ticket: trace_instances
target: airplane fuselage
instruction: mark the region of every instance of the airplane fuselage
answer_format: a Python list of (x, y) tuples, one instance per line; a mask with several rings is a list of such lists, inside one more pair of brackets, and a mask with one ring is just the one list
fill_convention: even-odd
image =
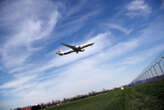
[(83, 49), (79, 46), (73, 49), (76, 53), (85, 51), (85, 49)]

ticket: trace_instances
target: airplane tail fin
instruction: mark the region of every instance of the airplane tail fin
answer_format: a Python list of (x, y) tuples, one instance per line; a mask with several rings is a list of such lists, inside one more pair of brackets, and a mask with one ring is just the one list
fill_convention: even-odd
[(62, 51), (59, 47), (58, 52), (58, 53), (62, 52)]
[(60, 48), (59, 48), (56, 54), (60, 55), (62, 51)]

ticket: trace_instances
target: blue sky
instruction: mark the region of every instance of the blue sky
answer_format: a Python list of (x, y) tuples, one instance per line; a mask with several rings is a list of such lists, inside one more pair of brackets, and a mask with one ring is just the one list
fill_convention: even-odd
[[(85, 94), (92, 90), (99, 91), (104, 88), (109, 89), (130, 83), (150, 62), (164, 50), (164, 0), (82, 0), (13, 0), (4, 0), (0, 2), (0, 109), (6, 109), (24, 106), (32, 104), (36, 104), (66, 97), (71, 97), (80, 94)], [(64, 56), (59, 56), (55, 54), (58, 48), (67, 49), (66, 47), (60, 46), (62, 42), (75, 45), (83, 44), (83, 43), (93, 41), (95, 45), (87, 48), (85, 52), (77, 54), (75, 53)]]

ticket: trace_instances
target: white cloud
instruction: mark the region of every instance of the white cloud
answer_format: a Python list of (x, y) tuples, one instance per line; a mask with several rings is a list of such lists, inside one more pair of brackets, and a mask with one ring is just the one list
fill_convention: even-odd
[(76, 5), (72, 7), (71, 5), (71, 7), (69, 6), (66, 8), (67, 10), (66, 16), (70, 16), (74, 14), (76, 14), (81, 11), (82, 8), (86, 6), (85, 5), (87, 2), (87, 0), (82, 0), (80, 1), (79, 1)]
[[(7, 15), (9, 16), (3, 15), (4, 17), (3, 21), (4, 19), (6, 22), (10, 22), (10, 24), (12, 24), (16, 25), (12, 34), (12, 35), (7, 36), (8, 39), (7, 40), (4, 44), (2, 48), (2, 54), (1, 52), (3, 64), (7, 67), (7, 68), (15, 66), (20, 66), (25, 63), (26, 59), (34, 52), (42, 48), (40, 47), (33, 47), (33, 45), (36, 41), (44, 39), (47, 36), (51, 33), (55, 26), (57, 22), (59, 15), (59, 14), (54, 6), (54, 8), (55, 9), (50, 12), (44, 13), (48, 17), (43, 19), (41, 16), (41, 13), (35, 12), (38, 11), (42, 11), (42, 8), (44, 7), (36, 7), (37, 3), (32, 1), (31, 2), (23, 1), (25, 2), (19, 1), (12, 3), (6, 8), (4, 9), (8, 10), (8, 8), (11, 12), (9, 13), (14, 13), (16, 14)], [(22, 10), (18, 9), (11, 10), (12, 9), (14, 7), (21, 7)], [(21, 15), (21, 16), (19, 16), (15, 17), (17, 13)], [(51, 7), (51, 3), (48, 3), (47, 5)], [(24, 15), (22, 19), (22, 13)], [(24, 7), (21, 6), (23, 5)], [(27, 10), (25, 9), (28, 8)]]
[(145, 57), (141, 56), (131, 56), (129, 57), (128, 57), (121, 61), (121, 64), (126, 65), (131, 65), (139, 63), (142, 61), (144, 61)]
[(148, 50), (147, 51), (148, 54), (146, 55), (152, 56), (153, 55), (157, 55), (159, 53), (164, 51), (164, 44), (159, 44), (155, 46)]
[(131, 17), (138, 16), (143, 16), (147, 15), (151, 13), (151, 8), (147, 3), (146, 4), (144, 0), (133, 0), (133, 1), (129, 3), (126, 7), (128, 12), (125, 14)]
[(5, 83), (2, 85), (0, 85), (0, 89), (12, 88), (16, 88), (31, 80), (37, 77), (35, 76), (37, 75), (32, 75), (34, 76), (26, 76), (19, 78), (16, 79), (10, 82)]
[(116, 45), (112, 46), (114, 47), (109, 48), (108, 52), (109, 52), (108, 56), (109, 54), (109, 57), (118, 56), (124, 53), (126, 53), (137, 48), (139, 45), (140, 41), (136, 38), (137, 39), (132, 39), (126, 42), (121, 42)]
[(8, 73), (15, 73), (24, 71), (28, 69), (34, 65), (31, 64), (27, 64), (23, 66), (19, 66), (9, 70)]
[(140, 41), (141, 41), (143, 45), (147, 45), (150, 44), (148, 45), (155, 43), (160, 44), (164, 39), (163, 34), (164, 36), (164, 32), (163, 30), (164, 24), (163, 20), (164, 16), (162, 15), (160, 16), (159, 16), (145, 28), (140, 31), (141, 35), (140, 36)]
[(108, 24), (107, 26), (110, 28), (119, 30), (120, 31), (125, 33), (126, 34), (130, 34), (132, 31), (132, 29), (128, 29), (119, 25), (115, 24)]
[[(60, 17), (65, 20), (63, 24), (62, 22), (60, 25), (59, 24), (55, 31), (55, 35), (59, 38), (57, 39), (56, 40), (56, 41), (62, 38), (63, 37), (69, 36), (72, 35), (72, 34), (77, 32), (84, 28), (85, 28), (86, 24), (86, 22), (91, 20), (93, 18), (100, 13), (101, 10), (93, 10), (95, 11), (88, 12), (84, 14), (76, 16), (72, 16), (71, 19), (68, 17), (69, 18), (65, 17), (67, 18), (63, 17), (64, 18)], [(64, 32), (62, 31), (60, 30), (64, 30)], [(67, 20), (68, 18), (69, 20)]]

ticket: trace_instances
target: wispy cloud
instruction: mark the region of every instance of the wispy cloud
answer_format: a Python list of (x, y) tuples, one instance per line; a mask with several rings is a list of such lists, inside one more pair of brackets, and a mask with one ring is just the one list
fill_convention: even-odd
[(152, 44), (156, 42), (158, 44), (162, 43), (159, 41), (163, 41), (164, 37), (163, 38), (164, 32), (164, 31), (162, 31), (164, 26), (164, 22), (163, 21), (164, 15), (160, 15), (162, 16), (158, 16), (153, 22), (149, 23), (149, 25), (143, 29), (139, 31), (141, 32), (141, 33), (140, 37), (141, 35), (140, 39), (141, 37), (141, 42), (143, 42), (145, 44)]
[(125, 58), (122, 62), (121, 60), (121, 64), (126, 65), (130, 65), (139, 63), (143, 61), (144, 61), (145, 57), (141, 56), (142, 57), (138, 56), (132, 56)]
[(79, 13), (83, 7), (84, 8), (86, 6), (87, 0), (81, 0), (81, 1), (76, 3), (74, 7), (70, 6), (69, 2), (67, 8), (68, 10), (66, 14), (66, 16), (71, 16), (71, 15)]
[(35, 78), (37, 76), (33, 77), (35, 76), (29, 76), (25, 77), (25, 76), (20, 78), (13, 80), (15, 81), (8, 82), (2, 85), (0, 85), (0, 89), (4, 89), (9, 88), (7, 89), (12, 88), (16, 88), (31, 80)]
[(138, 16), (143, 16), (147, 15), (151, 13), (151, 7), (143, 0), (134, 0), (132, 1), (126, 6), (127, 10), (126, 16), (127, 15), (131, 17)]
[[(23, 6), (29, 9), (25, 10), (24, 7), (21, 11), (17, 9), (18, 11), (13, 10), (14, 12), (19, 13), (21, 16), (18, 16), (15, 18), (16, 15), (8, 15), (7, 18), (5, 14), (1, 17), (5, 16), (4, 20), (7, 22), (9, 22), (12, 24), (17, 25), (15, 28), (13, 33), (11, 34), (13, 35), (8, 36), (7, 35), (8, 39), (5, 43), (2, 48), (2, 54), (1, 52), (3, 64), (7, 67), (11, 67), (15, 66), (22, 65), (32, 53), (40, 49), (40, 47), (35, 47), (34, 48), (33, 43), (42, 39), (44, 39), (44, 37), (49, 35), (55, 26), (56, 23), (59, 15), (56, 9), (54, 8), (51, 13), (49, 13), (47, 18), (45, 18), (49, 20), (47, 21), (45, 21), (45, 19), (40, 18), (41, 14), (39, 13), (35, 13), (35, 11), (41, 11), (41, 7), (34, 7), (33, 2), (23, 2), (19, 1), (9, 4), (12, 5), (8, 7), (11, 12), (9, 13), (12, 13), (12, 10), (10, 10), (14, 7), (21, 7)], [(25, 18), (22, 18), (22, 16), (21, 14), (23, 14)], [(30, 14), (30, 15), (27, 14), (31, 13)], [(11, 19), (6, 19), (9, 18)]]
[(132, 31), (132, 29), (128, 29), (119, 25), (115, 24), (107, 24), (107, 25), (109, 28), (118, 30), (125, 33), (126, 34), (130, 34)]
[[(90, 11), (84, 14), (79, 14), (76, 16), (67, 17), (67, 16), (61, 19), (65, 22), (61, 22), (58, 24), (61, 24), (57, 26), (55, 32), (55, 36), (59, 37), (58, 38), (57, 40), (56, 38), (56, 41), (62, 39), (64, 37), (73, 36), (73, 34), (78, 32), (82, 30), (86, 27), (87, 23), (100, 14), (101, 10), (102, 9), (98, 9), (96, 10)], [(64, 34), (63, 32), (64, 29)]]

